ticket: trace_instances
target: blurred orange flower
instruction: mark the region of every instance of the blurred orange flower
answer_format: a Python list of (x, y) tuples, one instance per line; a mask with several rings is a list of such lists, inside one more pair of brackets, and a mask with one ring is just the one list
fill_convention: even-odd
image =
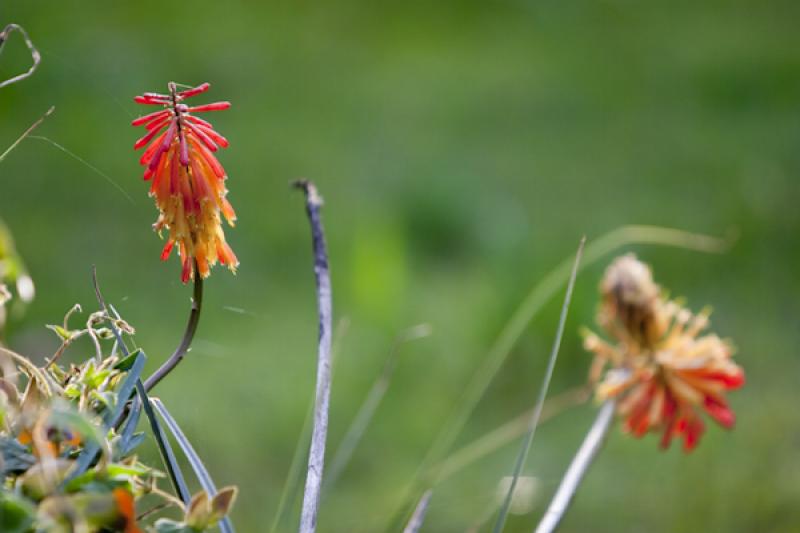
[(112, 493), (117, 506), (117, 510), (124, 523), (124, 533), (143, 533), (137, 524), (135, 510), (135, 504), (133, 495), (128, 491), (122, 488), (115, 488)]
[(702, 334), (708, 325), (709, 312), (694, 314), (677, 303), (663, 297), (659, 286), (654, 282), (649, 267), (630, 254), (615, 260), (607, 270), (601, 285), (603, 299), (597, 321), (616, 342), (611, 344), (588, 330), (585, 334), (584, 348), (596, 354), (589, 379), (596, 384), (596, 396), (601, 400), (617, 398), (617, 411), (625, 420), (624, 429), (638, 438), (649, 432), (661, 433), (661, 447), (668, 448), (673, 437), (682, 436), (685, 450), (692, 451), (706, 428), (698, 411), (703, 410), (723, 427), (731, 428), (736, 418), (725, 398), (726, 392), (744, 385), (744, 371), (731, 360), (733, 350), (729, 343), (710, 333)]
[(232, 227), (237, 216), (226, 198), (227, 190), (225, 186), (226, 172), (213, 153), (228, 146), (228, 141), (213, 129), (210, 123), (191, 114), (201, 112), (223, 110), (230, 107), (230, 102), (219, 102), (190, 107), (181, 102), (187, 98), (206, 92), (210, 86), (207, 82), (197, 87), (179, 92), (174, 82), (168, 84), (169, 94), (146, 93), (133, 99), (139, 104), (164, 106), (163, 109), (135, 119), (132, 126), (144, 126), (148, 133), (134, 143), (134, 150), (149, 144), (139, 161), (145, 168), (144, 180), (152, 180), (150, 193), (161, 213), (153, 227), (159, 232), (165, 228), (170, 234), (161, 255), (162, 261), (167, 259), (176, 243), (182, 263), (181, 279), (185, 283), (194, 277), (196, 268), (202, 278), (208, 277), (212, 266), (218, 261), (235, 271), (239, 261), (225, 239), (220, 213)]

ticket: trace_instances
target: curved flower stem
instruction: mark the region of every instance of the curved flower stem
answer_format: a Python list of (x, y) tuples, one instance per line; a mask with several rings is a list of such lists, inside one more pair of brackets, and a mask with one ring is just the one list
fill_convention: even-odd
[(578, 451), (574, 457), (541, 521), (536, 528), (535, 533), (552, 533), (557, 528), (565, 513), (585, 474), (600, 450), (613, 420), (615, 405), (613, 399), (604, 403)]
[(306, 180), (295, 181), (294, 186), (303, 190), (306, 197), (306, 208), (312, 232), (312, 242), (314, 257), (314, 269), (316, 278), (319, 320), (319, 335), (317, 377), (315, 399), (314, 419), (306, 480), (299, 529), (300, 533), (311, 533), (315, 531), (322, 479), (328, 420), (329, 403), (331, 384), (331, 349), (332, 339), (331, 335), (332, 305), (330, 276), (327, 251), (320, 214), (322, 199), (313, 183)]
[[(202, 307), (203, 285), (202, 277), (197, 273), (194, 278), (194, 285), (191, 309), (189, 319), (183, 336), (179, 345), (173, 353), (144, 383), (144, 388), (148, 392), (152, 389), (177, 366), (188, 352), (195, 334), (198, 325)], [(195, 264), (195, 272), (197, 272), (197, 268)]]

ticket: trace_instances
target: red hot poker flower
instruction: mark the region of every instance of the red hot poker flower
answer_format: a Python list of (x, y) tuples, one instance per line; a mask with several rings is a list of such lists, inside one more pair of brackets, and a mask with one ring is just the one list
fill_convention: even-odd
[(160, 233), (163, 228), (170, 232), (161, 256), (162, 261), (167, 259), (176, 243), (182, 263), (181, 279), (185, 283), (194, 277), (196, 268), (202, 278), (208, 277), (211, 267), (219, 261), (235, 272), (239, 261), (225, 239), (220, 213), (232, 227), (237, 217), (226, 197), (226, 172), (214, 155), (217, 150), (228, 146), (228, 141), (213, 129), (210, 123), (191, 114), (230, 108), (230, 102), (218, 102), (190, 107), (183, 103), (185, 99), (205, 92), (211, 87), (207, 82), (185, 91), (178, 91), (175, 82), (169, 82), (169, 94), (146, 93), (133, 99), (139, 104), (160, 106), (164, 108), (136, 119), (131, 124), (145, 127), (147, 133), (134, 143), (134, 149), (138, 150), (149, 144), (139, 161), (145, 168), (144, 179), (152, 181), (149, 195), (154, 198), (160, 213), (154, 227)]
[(590, 378), (596, 383), (596, 394), (599, 400), (617, 398), (617, 412), (625, 419), (624, 429), (638, 438), (651, 431), (661, 434), (661, 446), (667, 448), (674, 437), (683, 437), (685, 451), (694, 449), (706, 428), (699, 412), (703, 411), (723, 427), (729, 428), (734, 425), (735, 417), (726, 400), (726, 393), (743, 385), (746, 378), (742, 368), (733, 362), (731, 345), (715, 335), (702, 332), (708, 327), (708, 312), (695, 314), (661, 295), (661, 289), (653, 280), (650, 268), (630, 254), (616, 259), (608, 269), (601, 285), (603, 300), (597, 321), (616, 342), (608, 343), (592, 332), (586, 332), (584, 346), (596, 355)]

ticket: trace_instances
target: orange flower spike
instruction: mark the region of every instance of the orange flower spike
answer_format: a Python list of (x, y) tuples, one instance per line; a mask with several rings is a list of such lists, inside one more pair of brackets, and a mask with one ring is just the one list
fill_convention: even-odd
[(228, 140), (213, 129), (210, 123), (191, 114), (224, 110), (230, 107), (230, 102), (217, 102), (190, 107), (182, 102), (186, 99), (207, 92), (210, 88), (208, 82), (179, 92), (175, 83), (169, 83), (169, 94), (145, 93), (134, 98), (137, 103), (160, 106), (164, 108), (131, 121), (133, 126), (143, 126), (147, 132), (133, 144), (135, 151), (147, 146), (139, 162), (145, 167), (144, 180), (152, 180), (149, 192), (160, 212), (154, 227), (157, 231), (167, 230), (167, 242), (161, 253), (162, 260), (167, 260), (176, 243), (181, 262), (181, 279), (185, 284), (194, 277), (196, 271), (203, 279), (210, 274), (210, 268), (219, 261), (235, 272), (239, 261), (225, 240), (220, 213), (232, 227), (236, 216), (226, 197), (227, 190), (222, 183), (227, 177), (225, 170), (213, 154), (228, 146)]

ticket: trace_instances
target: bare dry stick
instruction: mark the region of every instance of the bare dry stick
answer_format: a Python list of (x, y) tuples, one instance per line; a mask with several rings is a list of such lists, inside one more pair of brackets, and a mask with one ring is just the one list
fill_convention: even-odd
[(40, 54), (33, 44), (24, 28), (14, 23), (7, 25), (0, 34), (0, 52), (2, 52), (3, 47), (9, 36), (12, 32), (16, 31), (21, 34), (30, 52), (33, 62), (33, 64), (27, 72), (21, 74), (0, 82), (0, 88), (4, 87), (23, 80), (31, 76), (37, 68), (41, 60)]
[[(148, 392), (153, 388), (180, 363), (189, 350), (199, 322), (200, 314), (202, 309), (203, 281), (201, 275), (197, 274), (194, 277), (193, 295), (189, 319), (183, 336), (179, 345), (173, 353), (144, 383), (144, 388)], [(195, 263), (195, 272), (197, 272), (197, 266)]]
[(578, 451), (574, 457), (541, 521), (536, 528), (535, 533), (552, 533), (557, 528), (589, 467), (600, 450), (613, 420), (615, 404), (613, 400), (609, 400), (601, 407), (595, 420)]
[[(283, 522), (285, 516), (294, 504), (299, 488), (302, 483), (302, 462), (305, 458), (307, 442), (309, 441), (314, 410), (314, 403), (310, 401), (299, 436), (298, 443), (295, 448), (278, 504), (269, 533), (275, 533)], [(339, 320), (334, 336), (331, 353), (331, 364), (334, 369), (344, 336), (349, 326), (349, 319), (345, 317)]]
[(432, 491), (429, 489), (424, 493), (415, 509), (409, 522), (404, 529), (402, 533), (417, 533), (420, 529), (424, 521), (430, 499), (432, 495)]
[(301, 180), (294, 183), (295, 187), (303, 190), (306, 198), (306, 209), (311, 227), (315, 277), (316, 281), (319, 319), (319, 332), (318, 357), (314, 420), (308, 463), (307, 474), (299, 528), (299, 533), (314, 533), (316, 526), (324, 461), (331, 383), (331, 336), (332, 306), (331, 287), (327, 252), (320, 212), (323, 203), (314, 184), (306, 180)]
[(586, 239), (584, 236), (580, 242), (572, 268), (560, 316), (556, 334), (549, 358), (548, 363), (532, 416), (529, 422), (529, 426), (515, 465), (511, 482), (498, 516), (494, 529), (494, 533), (502, 533), (511, 504), (512, 499), (518, 480), (527, 458), (544, 405), (557, 358), (565, 326), (568, 311)]

